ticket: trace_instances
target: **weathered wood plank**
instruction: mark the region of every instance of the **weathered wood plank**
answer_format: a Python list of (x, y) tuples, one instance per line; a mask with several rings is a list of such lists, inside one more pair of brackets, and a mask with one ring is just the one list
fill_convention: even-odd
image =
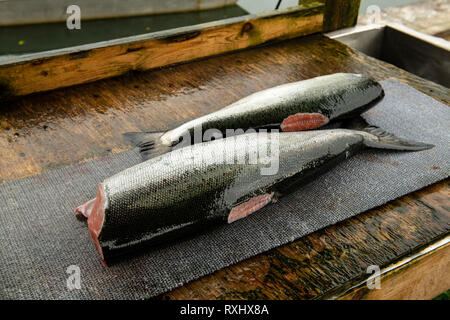
[(361, 0), (326, 0), (326, 3), (324, 15), (324, 31), (330, 31), (355, 26), (357, 21), (360, 4)]
[[(126, 150), (131, 147), (122, 138), (123, 132), (145, 130), (166, 130), (188, 120), (221, 108), (251, 93), (284, 83), (336, 72), (360, 72), (381, 80), (394, 77), (445, 103), (450, 104), (449, 89), (419, 78), (384, 62), (368, 57), (324, 36), (315, 35), (180, 65), (103, 80), (92, 83), (21, 97), (0, 103), (0, 178), (4, 181), (25, 177), (55, 168)], [(262, 254), (195, 281), (162, 296), (170, 299), (191, 298), (239, 298), (308, 299), (324, 297), (331, 292), (343, 292), (365, 279), (367, 265), (374, 264), (384, 267), (446, 235), (450, 228), (449, 179), (330, 227), (321, 230), (292, 243)], [(436, 281), (440, 280), (441, 274), (435, 274)]]
[(11, 96), (17, 96), (90, 82), (97, 80), (120, 75), (133, 70), (141, 71), (183, 62), (258, 45), (275, 40), (287, 39), (322, 31), (324, 5), (320, 2), (311, 2), (294, 8), (261, 15), (249, 15), (193, 26), (158, 32), (153, 34), (103, 42), (96, 44), (27, 55), (0, 63), (0, 99)]
[[(388, 266), (385, 270), (381, 270), (380, 285), (379, 289), (368, 289), (365, 282), (338, 298), (344, 300), (364, 299), (365, 300), (400, 300), (427, 299), (437, 296), (450, 288), (450, 249), (450, 238), (448, 237), (438, 242), (440, 247), (425, 253), (420, 252), (412, 257), (408, 257), (400, 261), (394, 265)], [(428, 251), (427, 247), (424, 251)]]
[[(291, 244), (280, 247), (229, 267), (187, 284), (159, 297), (164, 299), (327, 299), (340, 296), (344, 292), (346, 297), (370, 299), (371, 295), (362, 286), (349, 290), (359, 283), (365, 282), (371, 274), (367, 274), (367, 267), (371, 265), (388, 266), (404, 256), (419, 251), (427, 243), (448, 233), (450, 220), (450, 210), (441, 212), (420, 202), (421, 197), (438, 196), (448, 206), (449, 180), (391, 202), (380, 207), (321, 230), (300, 239)], [(381, 279), (381, 286), (391, 294), (384, 296), (381, 291), (374, 298), (402, 299), (407, 294), (409, 299), (432, 299), (442, 288), (442, 284), (448, 282), (448, 273), (442, 272), (448, 269), (448, 253), (441, 253), (442, 247), (434, 252), (433, 258), (423, 257), (424, 263), (417, 266), (412, 274), (404, 274), (408, 269), (408, 264)], [(427, 283), (427, 288), (419, 287), (406, 293), (396, 289), (394, 285), (403, 285), (408, 281), (413, 281), (421, 273), (429, 273), (427, 279), (434, 279)], [(430, 264), (436, 264), (437, 270), (429, 269)]]

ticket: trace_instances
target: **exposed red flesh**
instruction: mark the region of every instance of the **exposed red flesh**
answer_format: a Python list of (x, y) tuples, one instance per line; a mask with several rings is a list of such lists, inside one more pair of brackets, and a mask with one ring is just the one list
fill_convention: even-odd
[(88, 218), (90, 215), (92, 211), (96, 198), (94, 198), (76, 208), (75, 212), (82, 214), (84, 217)]
[(231, 223), (237, 220), (244, 218), (262, 208), (269, 203), (270, 203), (274, 195), (273, 193), (269, 194), (266, 194), (259, 196), (253, 198), (233, 208), (230, 213), (228, 217), (228, 223)]
[[(104, 264), (107, 266), (106, 261), (105, 263), (103, 252), (100, 244), (98, 238), (102, 228), (104, 220), (105, 205), (105, 201), (106, 201), (102, 185), (100, 183), (98, 190), (97, 197), (91, 200), (77, 208), (76, 211), (82, 213), (84, 216), (87, 212), (88, 220), (88, 226), (90, 234), (99, 253)], [(80, 210), (89, 210), (84, 213)]]
[(327, 117), (319, 113), (298, 113), (288, 117), (284, 119), (281, 125), (281, 131), (300, 131), (314, 129), (325, 125), (330, 121)]

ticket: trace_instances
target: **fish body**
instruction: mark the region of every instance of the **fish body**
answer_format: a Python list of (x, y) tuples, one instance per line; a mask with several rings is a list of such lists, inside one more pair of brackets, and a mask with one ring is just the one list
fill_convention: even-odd
[[(384, 134), (377, 135), (369, 132), (343, 129), (300, 132), (272, 133), (263, 134), (251, 133), (190, 146), (154, 158), (127, 169), (107, 179), (99, 185), (97, 198), (78, 209), (88, 216), (89, 229), (104, 262), (140, 247), (164, 242), (169, 239), (197, 232), (213, 225), (231, 223), (257, 211), (279, 197), (291, 191), (296, 185), (305, 183), (327, 169), (363, 149), (369, 147), (408, 150), (421, 150), (431, 147), (424, 144), (406, 141)], [(273, 161), (277, 161), (276, 168), (271, 174), (262, 174), (263, 170), (273, 166)]]
[(172, 150), (176, 146), (180, 144), (184, 146), (199, 142), (192, 141), (196, 128), (200, 128), (203, 134), (208, 130), (216, 130), (226, 136), (226, 130), (272, 128), (277, 128), (283, 131), (300, 131), (318, 128), (332, 122), (351, 118), (359, 115), (367, 110), (384, 97), (384, 92), (380, 84), (371, 78), (360, 74), (342, 73), (338, 73), (285, 84), (254, 93), (222, 109), (185, 123), (178, 127), (163, 133), (127, 133), (126, 136), (141, 148), (141, 152), (144, 160)]

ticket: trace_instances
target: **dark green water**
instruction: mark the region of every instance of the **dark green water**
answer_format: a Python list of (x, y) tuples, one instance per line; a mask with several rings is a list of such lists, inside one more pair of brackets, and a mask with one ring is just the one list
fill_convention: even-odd
[(66, 26), (66, 22), (16, 26), (0, 27), (0, 55), (29, 53), (49, 50), (115, 39), (136, 35), (203, 23), (239, 16), (247, 14), (248, 13), (237, 5), (218, 9), (185, 13), (167, 14), (110, 19), (81, 21), (81, 30), (69, 30)]

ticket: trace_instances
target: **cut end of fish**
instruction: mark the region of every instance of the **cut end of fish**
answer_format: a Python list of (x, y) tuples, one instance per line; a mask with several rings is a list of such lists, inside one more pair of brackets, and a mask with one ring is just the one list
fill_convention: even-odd
[(89, 217), (91, 213), (96, 199), (94, 198), (81, 205), (75, 209), (75, 212), (79, 214), (80, 214), (86, 218), (88, 218)]
[(104, 223), (105, 207), (106, 200), (102, 184), (100, 184), (98, 190), (97, 197), (90, 201), (93, 201), (92, 208), (89, 215), (88, 220), (88, 226), (90, 234), (99, 253), (101, 258), (104, 265), (107, 266), (104, 256), (103, 251), (98, 238)]
[(288, 117), (284, 119), (281, 125), (281, 130), (289, 132), (296, 131), (301, 131), (315, 129), (325, 125), (329, 122), (329, 118), (319, 113), (298, 113)]
[(246, 217), (262, 208), (272, 201), (274, 196), (274, 192), (270, 194), (266, 194), (252, 198), (249, 200), (233, 208), (230, 213), (228, 217), (228, 223), (231, 223), (235, 221)]

